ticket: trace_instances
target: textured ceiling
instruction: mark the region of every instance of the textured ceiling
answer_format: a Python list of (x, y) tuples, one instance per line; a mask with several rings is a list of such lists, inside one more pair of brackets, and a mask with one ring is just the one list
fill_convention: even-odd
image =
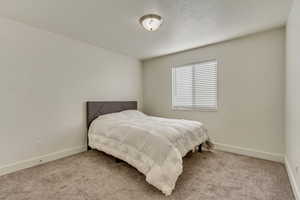
[[(141, 59), (150, 58), (202, 46), (267, 29), (284, 25), (286, 21), (290, 5), (292, 0), (0, 0), (0, 16), (5, 17), (19, 21), (53, 32), (58, 33), (111, 50)], [(163, 16), (164, 22), (159, 30), (155, 32), (148, 32), (141, 28), (138, 22), (139, 17), (149, 13), (155, 13)]]

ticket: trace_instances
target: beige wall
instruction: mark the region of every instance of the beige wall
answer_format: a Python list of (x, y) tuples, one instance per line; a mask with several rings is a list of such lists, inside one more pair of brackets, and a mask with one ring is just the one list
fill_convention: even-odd
[(287, 27), (287, 44), (286, 53), (287, 57), (286, 74), (286, 128), (286, 146), (287, 162), (289, 163), (292, 177), (294, 177), (294, 184), (292, 180), (292, 184), (294, 185), (295, 194), (296, 192), (300, 200), (300, 0), (295, 0), (288, 20)]
[[(201, 121), (207, 126), (210, 135), (213, 140), (218, 143), (229, 145), (229, 147), (240, 147), (244, 150), (266, 152), (276, 156), (282, 156), (285, 148), (284, 143), (284, 62), (285, 31), (284, 28), (277, 29), (197, 49), (162, 57), (144, 61), (143, 66), (143, 85), (144, 111), (149, 114), (165, 117), (190, 119)], [(219, 85), (219, 108), (217, 112), (181, 111), (171, 111), (171, 66), (208, 60), (212, 59), (217, 59), (219, 63), (218, 67)]]
[[(142, 102), (142, 83), (141, 79), (142, 71), (140, 61), (80, 42), (73, 40), (19, 23), (4, 19), (0, 19), (0, 92), (1, 96), (0, 113), (0, 175), (1, 169), (5, 170), (5, 166), (12, 167), (16, 164), (22, 165), (22, 161), (26, 160), (25, 167), (31, 160), (47, 154), (49, 159), (56, 157), (50, 153), (57, 152), (67, 152), (82, 148), (85, 144), (86, 125), (85, 104), (86, 100), (139, 100), (140, 106)], [(64, 153), (58, 155), (65, 155)]]

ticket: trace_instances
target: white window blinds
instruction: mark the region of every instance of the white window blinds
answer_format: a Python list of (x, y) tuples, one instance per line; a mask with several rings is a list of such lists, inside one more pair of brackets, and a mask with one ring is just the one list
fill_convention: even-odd
[(188, 65), (177, 67), (172, 68), (172, 105), (173, 109), (192, 109), (217, 110), (217, 61), (208, 61), (210, 62), (205, 62)]

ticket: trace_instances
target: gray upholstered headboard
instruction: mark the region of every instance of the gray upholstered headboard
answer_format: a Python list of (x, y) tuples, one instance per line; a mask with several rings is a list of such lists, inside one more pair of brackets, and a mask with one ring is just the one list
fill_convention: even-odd
[[(118, 102), (114, 101), (112, 102), (87, 102), (87, 130), (92, 122), (92, 121), (101, 115), (118, 112), (125, 110), (136, 110), (137, 108), (137, 101), (122, 101)], [(88, 150), (92, 148), (89, 147), (88, 138), (88, 136), (87, 139), (87, 144)]]
[(88, 129), (92, 121), (98, 117), (98, 116), (111, 113), (119, 112), (125, 110), (136, 110), (137, 108), (137, 101), (122, 101), (116, 102), (118, 101), (115, 101), (111, 102), (87, 102), (87, 127)]

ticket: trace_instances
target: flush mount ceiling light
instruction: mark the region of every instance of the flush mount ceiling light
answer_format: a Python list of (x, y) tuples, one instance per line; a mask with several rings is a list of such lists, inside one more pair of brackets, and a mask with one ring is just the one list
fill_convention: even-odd
[(141, 22), (140, 23), (146, 30), (151, 31), (155, 31), (159, 28), (162, 23), (162, 21), (163, 21), (161, 16), (154, 14), (149, 14), (142, 16), (139, 21)]

